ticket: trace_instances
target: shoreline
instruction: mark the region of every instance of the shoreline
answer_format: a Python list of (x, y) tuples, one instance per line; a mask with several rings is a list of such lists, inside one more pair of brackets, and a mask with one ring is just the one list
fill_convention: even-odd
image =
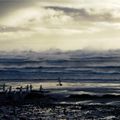
[(82, 94), (81, 95), (75, 94), (65, 94), (67, 95), (62, 94), (58, 93), (60, 94), (53, 93), (50, 91), (45, 90), (41, 91), (32, 90), (27, 92), (26, 91), (20, 92), (21, 91), (5, 92), (0, 92), (0, 105), (7, 105), (14, 104), (12, 105), (16, 104), (14, 105), (22, 104), (20, 105), (25, 104), (36, 104), (51, 105), (64, 104), (68, 105), (71, 104), (75, 105), (73, 104), (79, 105), (79, 104), (83, 105), (88, 104), (88, 105), (93, 104), (108, 105), (109, 102), (109, 104), (111, 103), (112, 105), (112, 101), (114, 103), (116, 102), (119, 106), (120, 104), (120, 95), (114, 95), (110, 94), (98, 95)]

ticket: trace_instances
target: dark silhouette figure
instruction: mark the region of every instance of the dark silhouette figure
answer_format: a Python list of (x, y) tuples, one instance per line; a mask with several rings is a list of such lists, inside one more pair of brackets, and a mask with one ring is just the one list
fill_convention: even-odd
[(22, 93), (23, 89), (22, 85), (20, 88), (20, 93)]
[(3, 92), (5, 92), (6, 88), (5, 82), (3, 85)]
[(30, 91), (32, 91), (33, 87), (30, 83)]
[(42, 91), (43, 90), (42, 85), (40, 85), (40, 89), (38, 90)]
[(12, 86), (9, 87), (9, 92), (12, 92)]
[(30, 91), (29, 90), (29, 85), (27, 85), (26, 88), (26, 92)]
[(62, 86), (61, 80), (59, 76), (58, 80), (59, 84), (58, 82), (57, 86)]

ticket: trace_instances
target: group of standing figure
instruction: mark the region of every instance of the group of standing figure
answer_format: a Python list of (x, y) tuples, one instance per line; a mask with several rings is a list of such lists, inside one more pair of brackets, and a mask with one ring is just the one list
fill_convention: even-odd
[[(24, 88), (21, 86), (17, 88), (15, 88), (21, 92), (23, 92), (23, 89), (26, 89), (26, 92), (30, 92), (34, 89), (33, 88), (32, 84), (28, 85), (27, 84), (25, 88)], [(2, 87), (2, 91), (5, 92), (12, 92), (12, 86), (8, 86), (10, 87), (6, 89), (6, 84), (3, 84)], [(62, 83), (60, 77), (58, 78), (58, 82), (57, 86), (62, 86)], [(41, 84), (39, 90), (39, 91), (43, 91), (43, 88)]]
[[(23, 89), (26, 89), (26, 92), (31, 92), (33, 90), (33, 86), (30, 84), (31, 85), (26, 85), (26, 87), (24, 88), (21, 86), (17, 88), (15, 88), (21, 92), (23, 92)], [(8, 86), (10, 87), (6, 89), (6, 84), (3, 84), (2, 87), (2, 91), (5, 92), (12, 92), (12, 86)], [(39, 90), (40, 91), (44, 90), (43, 89), (41, 84)]]

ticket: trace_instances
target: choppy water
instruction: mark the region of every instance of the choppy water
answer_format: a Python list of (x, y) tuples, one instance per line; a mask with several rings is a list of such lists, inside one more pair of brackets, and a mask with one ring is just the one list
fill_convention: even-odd
[[(49, 52), (37, 53), (33, 52), (11, 53), (1, 53), (0, 56), (0, 75), (1, 85), (6, 79), (6, 84), (16, 86), (29, 84), (32, 82), (36, 88), (41, 84), (46, 88), (56, 88), (56, 82), (59, 76), (61, 78), (64, 83), (62, 90), (69, 92), (78, 92), (85, 93), (83, 92), (92, 93), (110, 93), (119, 94), (120, 90), (120, 53), (119, 51), (99, 52), (100, 53), (94, 52), (79, 51), (75, 51), (73, 52), (68, 52), (64, 53), (60, 52)], [(29, 80), (31, 82), (26, 82)]]

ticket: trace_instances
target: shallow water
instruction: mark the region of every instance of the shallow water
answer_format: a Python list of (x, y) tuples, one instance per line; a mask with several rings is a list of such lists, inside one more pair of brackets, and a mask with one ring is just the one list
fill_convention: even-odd
[(38, 90), (39, 90), (41, 84), (43, 88), (43, 89), (48, 90), (49, 90), (54, 93), (56, 92), (57, 93), (63, 93), (70, 94), (68, 93), (78, 94), (82, 94), (86, 93), (93, 94), (114, 94), (119, 95), (120, 93), (120, 84), (116, 83), (93, 83), (89, 82), (91, 83), (85, 82), (62, 82), (62, 86), (57, 86), (58, 82), (50, 81), (52, 82), (47, 81), (49, 82), (43, 82), (35, 81), (37, 82), (32, 81), (34, 82), (28, 81), (24, 82), (23, 80), (23, 82), (13, 81), (0, 81), (1, 89), (2, 91), (2, 86), (5, 82), (6, 86), (6, 89), (10, 87), (8, 86), (12, 86), (13, 90), (16, 90), (17, 87), (23, 86), (23, 90), (24, 88), (25, 90), (27, 85), (31, 85), (32, 83), (33, 89)]

